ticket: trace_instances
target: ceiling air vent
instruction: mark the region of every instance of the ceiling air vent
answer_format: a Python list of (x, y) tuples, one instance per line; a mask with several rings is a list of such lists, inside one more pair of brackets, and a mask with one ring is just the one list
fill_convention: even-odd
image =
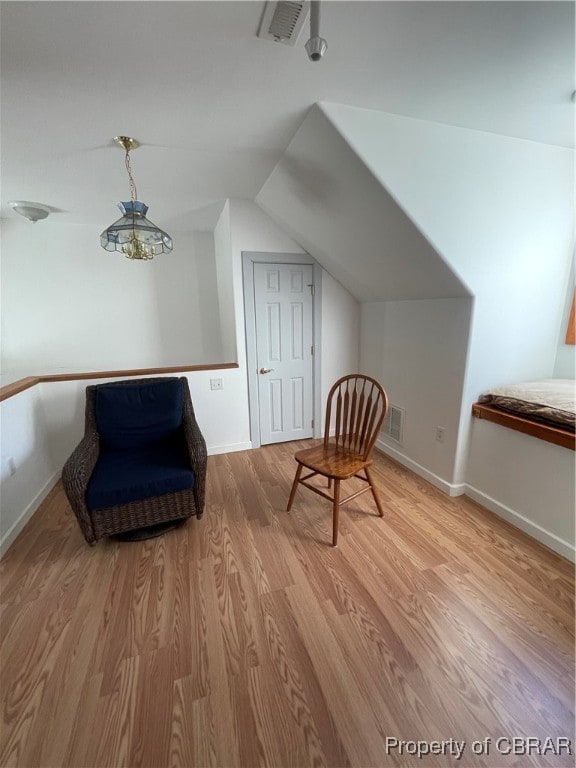
[(402, 443), (404, 415), (404, 409), (393, 405), (389, 405), (384, 422), (382, 433), (387, 436), (400, 443)]
[(272, 2), (268, 1), (266, 4), (257, 37), (294, 46), (308, 13), (308, 2)]

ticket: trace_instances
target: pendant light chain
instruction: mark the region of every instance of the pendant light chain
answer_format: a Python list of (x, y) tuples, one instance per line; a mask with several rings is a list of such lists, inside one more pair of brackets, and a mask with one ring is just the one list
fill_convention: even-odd
[[(125, 256), (130, 259), (139, 258), (149, 258), (139, 239), (136, 232), (136, 218), (133, 210), (132, 215), (132, 232), (130, 242), (126, 244), (121, 248)], [(133, 205), (137, 199), (137, 192), (135, 183), (132, 174), (130, 162), (130, 149), (127, 145), (125, 155), (125, 164), (129, 179), (129, 183), (131, 194), (131, 201)]]
[(137, 199), (137, 192), (135, 183), (132, 174), (130, 162), (130, 154), (129, 156), (130, 149), (126, 147), (125, 161), (126, 169), (128, 174), (131, 193), (131, 201), (134, 203)]

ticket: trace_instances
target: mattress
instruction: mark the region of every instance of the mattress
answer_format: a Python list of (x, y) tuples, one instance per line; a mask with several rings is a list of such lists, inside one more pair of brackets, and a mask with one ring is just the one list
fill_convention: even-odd
[(571, 432), (575, 431), (575, 415), (576, 411), (575, 384), (574, 379), (545, 379), (491, 388), (480, 396), (478, 402), (493, 406), (501, 410), (523, 416), (535, 421), (563, 428)]

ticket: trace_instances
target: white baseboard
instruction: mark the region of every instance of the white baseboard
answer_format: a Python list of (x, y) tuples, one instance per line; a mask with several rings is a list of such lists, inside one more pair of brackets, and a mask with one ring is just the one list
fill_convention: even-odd
[(217, 446), (211, 446), (207, 448), (208, 455), (213, 455), (240, 451), (249, 450), (253, 448), (252, 442), (247, 442), (243, 443), (239, 443)]
[(376, 442), (377, 449), (389, 456), (450, 496), (458, 496), (466, 493), (466, 485), (463, 483), (453, 485), (424, 467), (406, 456), (380, 439)]
[(472, 486), (466, 485), (465, 493), (472, 499), (531, 536), (559, 554), (573, 562), (576, 562), (576, 547), (517, 512)]
[(32, 517), (38, 508), (56, 484), (60, 478), (61, 472), (57, 471), (48, 479), (42, 488), (4, 535), (0, 541), (0, 559), (1, 559), (27, 523)]

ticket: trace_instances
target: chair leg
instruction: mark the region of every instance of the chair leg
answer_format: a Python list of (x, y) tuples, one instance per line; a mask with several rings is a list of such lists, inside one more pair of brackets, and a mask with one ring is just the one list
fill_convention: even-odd
[(287, 508), (287, 512), (291, 509), (298, 485), (303, 468), (303, 464), (298, 464), (291, 491)]
[(382, 507), (381, 502), (377, 494), (377, 493), (370, 470), (366, 466), (365, 470), (366, 476), (368, 480), (372, 494), (374, 498), (380, 517), (384, 517), (384, 512)]
[(339, 515), (340, 491), (340, 480), (335, 478), (334, 483), (333, 511), (333, 540), (332, 544), (334, 547), (337, 546), (338, 537)]

